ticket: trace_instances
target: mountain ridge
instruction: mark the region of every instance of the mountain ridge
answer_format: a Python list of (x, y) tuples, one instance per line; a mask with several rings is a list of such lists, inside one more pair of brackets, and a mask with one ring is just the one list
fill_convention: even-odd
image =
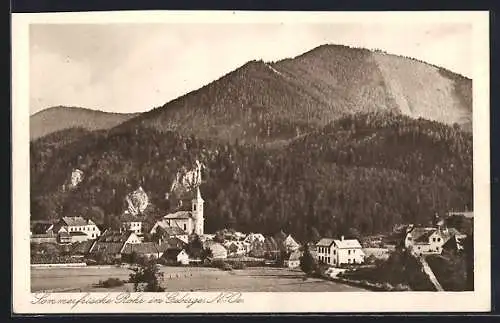
[(81, 128), (92, 131), (108, 129), (112, 128), (129, 119), (139, 115), (139, 113), (129, 113), (131, 114), (109, 112), (79, 107), (54, 106), (37, 112), (30, 116), (30, 140), (34, 140), (56, 132), (72, 128)]
[(261, 144), (276, 140), (289, 139), (301, 133), (323, 126), (332, 121), (353, 113), (367, 113), (377, 111), (390, 111), (417, 118), (421, 117), (451, 125), (456, 123), (470, 132), (472, 126), (472, 81), (453, 72), (417, 60), (370, 50), (337, 45), (323, 45), (295, 57), (274, 62), (265, 62), (261, 60), (252, 60), (202, 87), (146, 112), (121, 124), (119, 128), (138, 124), (164, 131), (175, 131), (203, 138)]

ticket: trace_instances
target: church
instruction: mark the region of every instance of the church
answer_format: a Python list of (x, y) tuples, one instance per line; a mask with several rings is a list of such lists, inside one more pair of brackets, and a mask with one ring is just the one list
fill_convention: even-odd
[(198, 185), (195, 189), (186, 192), (177, 200), (178, 204), (175, 212), (165, 215), (162, 220), (157, 222), (152, 228), (150, 233), (155, 234), (158, 230), (169, 231), (167, 228), (175, 228), (180, 229), (188, 235), (195, 234), (202, 236), (204, 233), (204, 202)]

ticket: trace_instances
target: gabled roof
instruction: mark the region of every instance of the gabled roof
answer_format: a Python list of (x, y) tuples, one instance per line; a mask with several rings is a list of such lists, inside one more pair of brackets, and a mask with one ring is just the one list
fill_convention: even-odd
[(318, 242), (317, 241), (316, 246), (329, 247), (334, 243), (334, 239), (330, 238), (323, 238)]
[(152, 242), (142, 242), (144, 243), (135, 244), (131, 244), (127, 243), (124, 247), (122, 253), (125, 254), (130, 254), (134, 252), (138, 254), (154, 254), (160, 252), (159, 247), (156, 243)]
[(168, 259), (174, 259), (176, 260), (178, 255), (183, 251), (183, 249), (179, 249), (175, 248), (177, 249), (169, 249), (164, 252), (163, 256), (167, 258)]
[(362, 247), (358, 240), (356, 239), (343, 239), (339, 240), (334, 240), (335, 244), (336, 244), (337, 248), (341, 249), (362, 248)]
[(123, 243), (119, 242), (106, 242), (108, 243), (96, 241), (91, 248), (90, 252), (93, 253), (99, 253), (101, 252), (107, 254), (119, 254), (123, 246)]
[(144, 220), (144, 218), (142, 217), (135, 216), (129, 213), (125, 213), (121, 215), (119, 219), (122, 222), (143, 222)]
[(187, 219), (192, 218), (192, 212), (188, 211), (176, 211), (178, 212), (168, 214), (164, 216), (164, 219)]
[(78, 242), (72, 245), (72, 253), (87, 254), (92, 246), (94, 242), (93, 240), (88, 240), (86, 241)]
[(84, 226), (90, 224), (95, 224), (90, 220), (86, 220), (82, 217), (62, 217), (61, 221), (62, 220), (67, 226)]
[(406, 234), (411, 234), (411, 236), (414, 241), (418, 240), (421, 236), (429, 232), (431, 232), (431, 234), (436, 230), (435, 228), (419, 227), (414, 227)]
[(429, 230), (425, 232), (413, 240), (416, 242), (421, 243), (428, 243), (429, 241), (430, 236), (436, 232), (437, 230), (435, 229), (433, 230)]
[(186, 232), (179, 227), (177, 226), (169, 226), (165, 219), (161, 221), (159, 221), (156, 223), (161, 230), (166, 234), (170, 236), (180, 235), (184, 235), (187, 234)]
[(120, 232), (116, 231), (106, 230), (98, 239), (97, 241), (103, 243), (125, 243), (127, 240), (133, 233), (132, 231), (128, 231)]

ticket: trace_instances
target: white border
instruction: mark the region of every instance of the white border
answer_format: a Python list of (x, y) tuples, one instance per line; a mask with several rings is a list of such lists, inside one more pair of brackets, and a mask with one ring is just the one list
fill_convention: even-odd
[[(489, 12), (306, 12), (224, 12), (184, 11), (166, 12), (162, 11), (134, 12), (111, 12), (12, 14), (12, 67), (13, 95), (12, 99), (13, 183), (13, 312), (18, 313), (118, 313), (160, 312), (177, 313), (235, 312), (419, 312), (487, 311), (491, 310), (490, 289), (490, 229), (489, 132)], [(475, 292), (444, 292), (358, 293), (354, 292), (334, 293), (243, 293), (244, 303), (228, 304), (198, 304), (189, 308), (184, 304), (118, 304), (78, 306), (73, 310), (63, 305), (39, 306), (30, 304), (32, 297), (30, 291), (29, 240), (27, 233), (29, 226), (29, 65), (28, 27), (33, 23), (257, 23), (368, 23), (374, 23), (469, 23), (473, 25), (473, 113), (475, 237)], [(55, 298), (76, 294), (51, 294)], [(193, 295), (215, 295), (215, 293), (194, 293)]]

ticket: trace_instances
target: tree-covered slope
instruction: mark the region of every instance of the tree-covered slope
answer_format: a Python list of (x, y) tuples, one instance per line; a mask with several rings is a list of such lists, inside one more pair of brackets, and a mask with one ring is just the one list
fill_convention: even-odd
[[(257, 146), (221, 143), (137, 125), (92, 133), (53, 150), (47, 145), (31, 145), (32, 156), (45, 156), (32, 171), (32, 188), (31, 213), (33, 218), (46, 218), (85, 213), (104, 215), (106, 221), (124, 211), (126, 194), (142, 186), (154, 205), (152, 215), (162, 216), (170, 208), (165, 196), (178, 170), (199, 160), (206, 166), (201, 189), (205, 201), (206, 231), (211, 232), (229, 225), (245, 231), (274, 232), (282, 229), (303, 239), (308, 237), (310, 228), (314, 227), (324, 235), (339, 234), (354, 229), (367, 233), (391, 230), (394, 224), (429, 222), (435, 213), (472, 207), (472, 145), (471, 134), (439, 123), (414, 119), (395, 114), (373, 113), (347, 116), (314, 132), (292, 141), (287, 147), (272, 150)], [(84, 180), (73, 190), (60, 189), (76, 167), (85, 173)]]

